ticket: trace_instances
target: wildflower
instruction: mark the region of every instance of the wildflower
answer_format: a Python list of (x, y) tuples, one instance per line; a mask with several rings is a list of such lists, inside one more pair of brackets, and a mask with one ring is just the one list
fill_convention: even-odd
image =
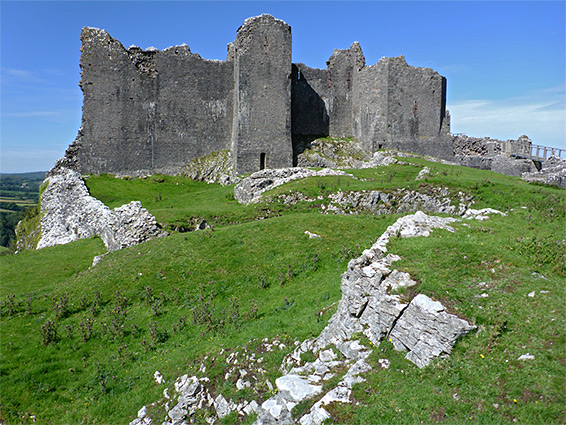
[(517, 400), (515, 399), (512, 400), (514, 401), (512, 402), (517, 403)]
[(483, 359), (486, 357), (482, 354), (480, 354), (480, 357)]

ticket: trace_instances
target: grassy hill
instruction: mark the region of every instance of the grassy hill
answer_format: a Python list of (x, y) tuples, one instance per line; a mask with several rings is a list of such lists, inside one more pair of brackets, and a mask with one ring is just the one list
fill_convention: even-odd
[[(261, 401), (271, 396), (267, 383), (237, 391), (234, 381), (224, 379), (227, 356), (244, 348), (262, 355), (267, 379), (274, 382), (282, 357), (293, 349), (293, 343), (319, 334), (331, 316), (340, 297), (340, 278), (349, 260), (371, 245), (399, 215), (322, 215), (321, 201), (289, 205), (276, 201), (243, 207), (233, 200), (233, 189), (180, 177), (154, 176), (144, 179), (120, 179), (105, 175), (86, 179), (91, 194), (112, 208), (138, 199), (172, 235), (106, 255), (96, 267), (91, 267), (93, 257), (105, 251), (100, 239), (83, 240), (67, 245), (0, 257), (1, 286), (0, 419), (5, 423), (102, 424), (127, 423), (135, 417), (138, 409), (161, 398), (164, 388), (185, 373), (209, 377), (215, 391), (227, 397)], [(564, 288), (566, 269), (565, 191), (489, 172), (403, 158), (409, 164), (349, 171), (359, 178), (322, 177), (292, 182), (265, 194), (273, 197), (293, 190), (324, 198), (337, 191), (372, 190), (388, 191), (403, 187), (427, 192), (431, 187), (447, 187), (455, 197), (459, 190), (473, 196), (477, 207), (491, 207), (507, 212), (507, 216), (455, 224), (458, 232), (435, 231), (429, 238), (393, 239), (388, 250), (404, 257), (395, 267), (408, 273), (420, 283), (416, 290), (442, 302), (450, 311), (475, 323), (479, 329), (459, 341), (451, 357), (419, 370), (385, 340), (367, 360), (375, 369), (366, 375), (367, 381), (354, 387), (355, 404), (330, 406), (336, 423), (526, 423), (565, 423)], [(283, 349), (261, 353), (261, 339), (275, 337), (286, 344)], [(225, 416), (223, 423), (252, 423), (254, 417)], [(206, 219), (213, 229), (189, 233), (199, 219)], [(424, 180), (414, 180), (425, 164), (433, 172)], [(390, 369), (380, 369), (376, 361), (382, 357), (392, 361)], [(159, 369), (166, 383), (158, 386), (152, 376)], [(322, 239), (308, 239), (305, 230), (320, 234)], [(534, 360), (517, 360), (526, 352), (534, 356)], [(154, 417), (162, 423), (162, 412), (156, 408)], [(207, 372), (196, 372), (205, 364)]]

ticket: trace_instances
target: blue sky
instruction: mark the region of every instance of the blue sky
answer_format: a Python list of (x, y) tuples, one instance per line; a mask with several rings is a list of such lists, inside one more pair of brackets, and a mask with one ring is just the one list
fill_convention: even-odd
[(81, 118), (82, 94), (79, 88), (80, 29), (85, 25), (103, 28), (127, 47), (132, 44), (145, 48), (151, 46), (161, 49), (186, 42), (193, 52), (209, 59), (226, 59), (226, 44), (234, 40), (238, 28), (247, 17), (268, 13), (291, 24), (293, 37), (293, 61), (322, 69), (335, 48), (348, 48), (353, 41), (360, 41), (368, 66), (375, 63), (382, 57), (404, 55), (410, 65), (433, 68), (448, 79), (448, 107), (452, 117), (452, 132), (506, 139), (528, 134), (536, 144), (566, 148), (565, 60), (565, 1), (503, 1), (443, 1), (287, 2), (205, 2), (109, 1), (81, 2), (77, 1), (41, 2), (0, 0), (1, 27), (0, 74), (1, 103), (0, 110), (1, 172), (48, 170), (76, 137)]

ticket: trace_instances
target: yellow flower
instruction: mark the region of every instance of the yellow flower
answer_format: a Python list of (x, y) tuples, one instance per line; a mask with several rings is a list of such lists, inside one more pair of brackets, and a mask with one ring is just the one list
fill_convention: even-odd
[(512, 400), (514, 401), (512, 402), (517, 403), (517, 400), (515, 399)]
[(480, 356), (482, 359), (486, 357), (482, 354), (480, 354)]

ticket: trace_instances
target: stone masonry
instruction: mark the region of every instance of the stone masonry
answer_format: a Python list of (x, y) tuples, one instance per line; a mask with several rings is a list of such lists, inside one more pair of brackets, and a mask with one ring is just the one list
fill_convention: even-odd
[(248, 18), (237, 32), (235, 41), (229, 44), (226, 61), (203, 59), (186, 45), (174, 46), (161, 50), (131, 46), (127, 49), (105, 31), (97, 28), (83, 28), (81, 35), (81, 88), (84, 94), (82, 125), (76, 139), (66, 152), (64, 163), (81, 173), (141, 174), (146, 173), (178, 174), (189, 161), (217, 151), (231, 150), (236, 174), (253, 172), (266, 168), (281, 168), (293, 166), (293, 141), (308, 136), (355, 137), (369, 153), (381, 148), (395, 148), (446, 158), (452, 158), (452, 143), (449, 133), (449, 118), (446, 108), (446, 79), (431, 69), (410, 67), (403, 57), (383, 58), (375, 65), (367, 66), (360, 45), (356, 42), (348, 49), (334, 51), (324, 70), (292, 63), (292, 38), (290, 25), (269, 15)]

